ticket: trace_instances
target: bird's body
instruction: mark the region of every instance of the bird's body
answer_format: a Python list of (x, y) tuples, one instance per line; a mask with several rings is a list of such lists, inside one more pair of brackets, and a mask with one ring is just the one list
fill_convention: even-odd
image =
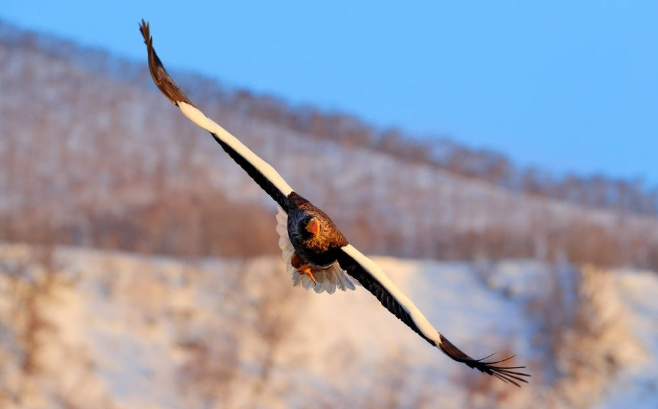
[[(319, 267), (325, 267), (336, 261), (338, 252), (344, 246), (348, 244), (344, 236), (331, 219), (322, 211), (297, 193), (293, 192), (289, 197), (290, 206), (287, 213), (288, 219), (288, 224), (287, 228), (290, 240), (297, 254), (307, 262)], [(318, 235), (308, 231), (307, 225), (316, 219), (319, 226)]]
[(277, 231), (280, 236), (279, 244), (286, 266), (292, 277), (293, 283), (318, 292), (353, 289), (355, 283), (362, 286), (376, 297), (382, 305), (430, 344), (439, 348), (452, 359), (516, 385), (527, 380), (528, 375), (519, 371), (524, 366), (505, 366), (499, 364), (511, 358), (495, 361), (487, 361), (483, 359), (473, 359), (458, 348), (437, 331), (407, 296), (403, 294), (377, 265), (350, 244), (329, 216), (293, 190), (274, 169), (245, 146), (236, 138), (206, 116), (194, 106), (168, 75), (154, 49), (148, 25), (143, 20), (140, 29), (147, 46), (150, 72), (155, 83), (165, 96), (176, 105), (187, 118), (210, 133), (216, 141), (279, 206)]
[[(354, 278), (349, 276), (336, 260), (328, 265), (319, 265), (304, 259), (297, 253), (291, 242), (288, 227), (288, 214), (279, 208), (276, 216), (277, 224), (276, 230), (279, 235), (279, 246), (282, 252), (282, 258), (287, 271), (290, 275), (294, 286), (301, 286), (308, 290), (312, 289), (317, 293), (324, 293), (332, 294), (337, 290), (354, 290), (359, 283)], [(308, 265), (311, 274), (306, 274), (298, 270), (305, 264)]]

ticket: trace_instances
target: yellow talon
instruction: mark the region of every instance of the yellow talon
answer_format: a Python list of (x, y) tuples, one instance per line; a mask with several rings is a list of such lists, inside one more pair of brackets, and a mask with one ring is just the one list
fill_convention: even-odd
[(315, 285), (317, 282), (313, 274), (309, 265), (307, 264), (303, 264), (298, 270), (299, 273), (303, 275), (308, 275)]
[(308, 275), (314, 284), (318, 284), (312, 272), (310, 265), (304, 260), (296, 253), (294, 253), (291, 259), (291, 265), (298, 270), (298, 273), (304, 275)]

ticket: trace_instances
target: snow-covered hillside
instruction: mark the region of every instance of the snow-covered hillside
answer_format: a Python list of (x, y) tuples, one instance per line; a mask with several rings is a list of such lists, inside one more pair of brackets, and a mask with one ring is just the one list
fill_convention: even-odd
[[(375, 259), (441, 331), (473, 356), (517, 353), (516, 363), (527, 364), (534, 378), (520, 389), (454, 363), (409, 330), (360, 287), (353, 292), (320, 295), (292, 287), (279, 259), (231, 260), (182, 260), (60, 247), (51, 252), (18, 245), (0, 246), (0, 359), (1, 363), (0, 403), (3, 408), (189, 408), (196, 407), (331, 408), (340, 407), (443, 408), (486, 407), (525, 408), (530, 407), (653, 408), (658, 397), (658, 327), (658, 277), (649, 271), (618, 271), (613, 273), (587, 268), (577, 270), (565, 265), (558, 270), (530, 260), (471, 264), (379, 258)], [(562, 314), (563, 320), (551, 321)]]
[[(66, 60), (39, 49), (0, 40), (0, 133), (0, 216), (48, 222), (71, 233), (70, 243), (89, 244), (106, 217), (115, 223), (132, 210), (162, 203), (174, 195), (189, 196), (219, 192), (235, 203), (259, 203), (270, 207), (274, 205), (208, 136), (185, 119), (151, 86), (145, 61), (141, 73), (150, 87), (136, 81), (94, 72), (77, 62), (75, 54)], [(584, 254), (580, 259), (618, 266), (630, 259), (637, 265), (651, 265), (658, 255), (650, 250), (658, 241), (658, 219), (587, 208), (561, 202), (521, 195), (484, 182), (458, 176), (425, 164), (413, 164), (373, 150), (294, 132), (276, 123), (253, 120), (238, 107), (227, 107), (206, 94), (203, 109), (280, 171), (293, 188), (329, 213), (350, 239), (377, 254), (394, 254), (409, 257), (470, 257), (475, 246), (494, 258), (508, 255), (554, 259), (555, 253)], [(598, 249), (570, 249), (592, 236), (605, 242), (591, 245)], [(620, 243), (635, 243), (616, 253), (604, 248)], [(136, 66), (123, 62), (128, 72)], [(116, 63), (118, 72), (122, 66), (120, 59)], [(196, 92), (189, 97), (198, 102)]]
[[(473, 357), (518, 355), (513, 363), (527, 365), (532, 381), (520, 389), (453, 362), (402, 324), (361, 287), (354, 292), (320, 295), (293, 288), (278, 257), (236, 259), (192, 258), (199, 255), (262, 255), (277, 249), (273, 203), (205, 133), (189, 123), (153, 87), (146, 67), (96, 51), (80, 52), (79, 48), (54, 40), (58, 52), (49, 52), (42, 37), (20, 34), (22, 41), (10, 41), (0, 25), (0, 240), (48, 245), (40, 247), (9, 243), (0, 245), (0, 408), (110, 409), (241, 408), (614, 408), (621, 407), (654, 408), (658, 399), (658, 278), (655, 272), (626, 269), (604, 270), (585, 264), (658, 266), (658, 218), (591, 208), (519, 193), (346, 140), (296, 132), (264, 114), (254, 120), (248, 100), (220, 100), (200, 84), (211, 80), (182, 75), (181, 84), (198, 105), (280, 171), (290, 185), (328, 213), (355, 246), (368, 253), (398, 255), (409, 259), (374, 258), (441, 332)], [(137, 253), (103, 251), (99, 249), (128, 249)], [(470, 260), (474, 262), (440, 262), (435, 259)], [(182, 255), (176, 258), (146, 254)]]

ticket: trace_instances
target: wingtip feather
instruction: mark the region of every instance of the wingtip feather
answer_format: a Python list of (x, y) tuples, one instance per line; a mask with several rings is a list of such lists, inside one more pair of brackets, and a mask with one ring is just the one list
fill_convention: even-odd
[(496, 377), (507, 383), (520, 387), (522, 383), (528, 383), (527, 379), (532, 375), (519, 371), (525, 369), (525, 366), (505, 366), (501, 364), (514, 358), (514, 355), (500, 360), (490, 361), (486, 361), (494, 355), (493, 354), (481, 359), (473, 359), (458, 348), (442, 335), (440, 335), (440, 342), (437, 346), (447, 355), (454, 360), (465, 364), (472, 368)]
[(150, 33), (150, 27), (149, 23), (142, 19), (139, 28), (147, 47), (149, 70), (153, 80), (156, 85), (165, 96), (173, 103), (178, 106), (180, 102), (184, 102), (190, 105), (194, 106), (183, 92), (178, 87), (168, 74), (162, 63), (157, 55), (153, 46), (153, 39)]

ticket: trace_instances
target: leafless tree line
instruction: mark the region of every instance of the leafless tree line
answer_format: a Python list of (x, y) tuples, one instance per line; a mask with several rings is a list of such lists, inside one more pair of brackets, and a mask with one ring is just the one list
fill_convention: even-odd
[[(219, 105), (250, 121), (262, 121), (312, 137), (333, 140), (349, 146), (365, 147), (387, 153), (402, 160), (418, 163), (426, 163), (462, 175), (493, 183), (523, 193), (563, 200), (591, 207), (611, 209), (630, 213), (655, 215), (658, 211), (658, 186), (649, 186), (641, 177), (630, 180), (612, 178), (600, 174), (585, 176), (573, 174), (557, 175), (534, 168), (520, 168), (504, 155), (491, 150), (470, 148), (445, 137), (428, 136), (419, 138), (398, 128), (380, 129), (352, 115), (340, 112), (325, 112), (310, 106), (293, 106), (282, 99), (269, 95), (258, 95), (246, 90), (235, 90), (203, 77), (189, 74), (180, 74), (181, 81), (197, 101)], [(101, 50), (86, 48), (71, 42), (32, 32), (19, 30), (5, 22), (0, 22), (0, 43), (10, 47), (39, 51), (55, 58), (70, 61), (93, 72), (111, 76), (134, 85), (150, 87), (150, 80), (142, 63), (137, 63), (113, 56)]]
[[(39, 243), (53, 239), (56, 243), (181, 256), (219, 255), (244, 257), (277, 252), (272, 208), (265, 209), (258, 201), (235, 200), (229, 189), (217, 189), (212, 171), (200, 164), (198, 155), (207, 148), (195, 138), (171, 139), (184, 134), (183, 121), (156, 121), (147, 114), (155, 110), (140, 105), (141, 111), (125, 106), (135, 88), (151, 86), (144, 66), (48, 37), (18, 30), (0, 22), (0, 69), (8, 74), (0, 77), (3, 95), (20, 95), (26, 102), (2, 105), (0, 156), (0, 241)], [(369, 253), (447, 259), (531, 257), (551, 261), (563, 258), (576, 264), (588, 262), (604, 266), (632, 265), (658, 269), (658, 242), (655, 218), (649, 218), (645, 228), (626, 221), (634, 217), (627, 212), (639, 207), (641, 183), (633, 182), (631, 187), (599, 178), (583, 184), (576, 178), (570, 178), (563, 193), (542, 193), (550, 184), (539, 172), (513, 177), (514, 183), (524, 185), (523, 191), (538, 196), (573, 198), (590, 206), (605, 206), (604, 196), (620, 203), (614, 225), (577, 217), (559, 224), (540, 213), (523, 228), (494, 224), (471, 228), (444, 223), (440, 228), (424, 226), (422, 212), (415, 212), (414, 228), (404, 231), (370, 201), (350, 206), (349, 215), (341, 225), (349, 239)], [(345, 149), (368, 147), (414, 163), (424, 162), (423, 154), (441, 158), (448, 170), (473, 177), (492, 177), (500, 184), (513, 173), (513, 167), (502, 157), (476, 153), (455, 145), (414, 145), (401, 130), (376, 131), (351, 116), (321, 113), (309, 107), (291, 108), (276, 98), (225, 89), (202, 77), (184, 76), (191, 94), (206, 102), (221, 119), (238, 123), (265, 123), (294, 130), (312, 138), (339, 141)], [(313, 185), (326, 187), (327, 211), (337, 219), (348, 213), (338, 199), (351, 193), (338, 191), (319, 180)], [(85, 113), (57, 110), (68, 101), (87, 108), (98, 122), (91, 125), (79, 120)], [(100, 74), (125, 79), (130, 84), (114, 94)], [(450, 207), (465, 215), (472, 204), (466, 196), (456, 195)], [(29, 59), (28, 52), (44, 53), (54, 60), (46, 67)], [(393, 192), (390, 196), (405, 196), (403, 181), (383, 186)], [(137, 141), (149, 126), (161, 137), (145, 143)], [(361, 182), (364, 191), (379, 183), (374, 176)], [(70, 61), (86, 68), (90, 71), (76, 71)], [(55, 102), (48, 99), (49, 89), (59, 98)], [(67, 126), (55, 126), (65, 120)], [(140, 104), (151, 103), (140, 98)]]

